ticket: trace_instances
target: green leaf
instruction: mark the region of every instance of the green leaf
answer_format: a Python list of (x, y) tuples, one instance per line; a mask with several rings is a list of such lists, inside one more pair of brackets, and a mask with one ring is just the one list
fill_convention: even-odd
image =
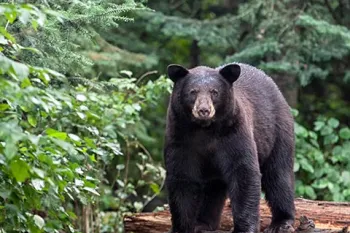
[(76, 97), (77, 100), (83, 102), (87, 100), (87, 97), (85, 95), (81, 94), (77, 94)]
[(28, 117), (28, 121), (31, 126), (36, 127), (37, 123), (36, 117), (32, 115), (29, 115)]
[(348, 171), (343, 171), (341, 176), (343, 181), (344, 185), (349, 187), (350, 183), (350, 172)]
[(19, 15), (19, 20), (22, 22), (20, 23), (27, 24), (30, 18), (30, 12), (27, 10), (22, 10), (20, 16)]
[(32, 168), (33, 172), (37, 174), (40, 178), (44, 178), (45, 176), (45, 172), (42, 170), (38, 168)]
[(300, 164), (296, 161), (295, 160), (294, 167), (293, 171), (295, 172), (299, 171), (300, 167)]
[(314, 188), (321, 189), (325, 189), (328, 185), (328, 181), (325, 179), (319, 179), (321, 180), (316, 180), (314, 184), (312, 185)]
[(45, 220), (41, 217), (38, 215), (34, 215), (33, 219), (36, 226), (40, 229), (42, 229), (45, 225)]
[(305, 194), (310, 198), (312, 199), (316, 199), (316, 197), (317, 197), (315, 192), (313, 188), (310, 186), (306, 186), (304, 190)]
[(324, 139), (324, 143), (325, 145), (329, 145), (333, 144), (337, 142), (339, 138), (337, 135), (331, 134), (330, 135), (326, 135)]
[(347, 140), (350, 139), (350, 130), (347, 126), (346, 128), (342, 128), (339, 132), (339, 136), (343, 139)]
[(122, 74), (126, 74), (129, 78), (132, 77), (132, 72), (127, 70), (123, 70), (119, 72)]
[(36, 31), (37, 31), (38, 26), (38, 22), (35, 20), (33, 20), (31, 21), (33, 29)]
[(27, 77), (28, 77), (29, 73), (29, 69), (28, 66), (25, 65), (21, 63), (17, 62), (12, 62), (12, 67), (14, 70), (19, 79), (22, 80)]
[(96, 146), (93, 140), (94, 139), (87, 138), (89, 137), (84, 137), (84, 140), (87, 145), (88, 146), (94, 149), (96, 148)]
[(140, 211), (143, 207), (143, 206), (142, 202), (134, 202), (134, 204), (133, 204), (136, 210), (136, 211)]
[(71, 144), (64, 141), (58, 139), (52, 138), (51, 140), (57, 145), (67, 152), (72, 155), (76, 155), (77, 153), (77, 151), (76, 151), (74, 146)]
[(7, 39), (13, 43), (16, 43), (16, 41), (14, 37), (9, 33), (7, 31), (4, 27), (0, 27), (0, 34), (4, 35)]
[(12, 24), (15, 20), (17, 17), (17, 11), (13, 10), (9, 11), (6, 11), (4, 14), (7, 20)]
[(326, 135), (330, 135), (333, 131), (334, 130), (330, 127), (328, 126), (324, 126), (326, 127), (323, 127), (321, 131), (321, 135), (325, 136)]
[(29, 176), (28, 166), (26, 162), (22, 160), (15, 160), (11, 162), (10, 167), (11, 171), (13, 175), (17, 181), (18, 182), (24, 182), (30, 175)]
[(321, 121), (317, 121), (313, 124), (315, 125), (314, 129), (315, 131), (319, 131), (321, 129), (325, 126), (325, 122)]
[(338, 120), (334, 118), (330, 118), (328, 121), (328, 125), (329, 125), (333, 128), (337, 128), (339, 125), (339, 120)]
[(33, 179), (31, 182), (33, 186), (36, 190), (41, 191), (45, 186), (45, 184), (43, 180), (39, 179)]
[(298, 124), (295, 124), (295, 134), (301, 137), (306, 138), (308, 136), (308, 132), (305, 127), (302, 126)]
[(0, 105), (0, 111), (4, 111), (8, 109), (9, 108), (11, 107), (7, 104), (3, 103), (1, 104)]
[(24, 78), (21, 83), (21, 88), (23, 89), (27, 87), (32, 85), (30, 80), (28, 79), (30, 78)]
[(98, 196), (100, 196), (100, 195), (95, 189), (88, 187), (84, 187), (83, 189), (94, 194)]
[(302, 160), (301, 159), (300, 164), (303, 169), (304, 170), (309, 172), (312, 173), (314, 172), (314, 169), (310, 163), (306, 160)]
[(153, 182), (150, 184), (150, 187), (155, 194), (159, 194), (160, 190), (159, 185)]
[(80, 141), (81, 140), (80, 137), (74, 134), (68, 134), (69, 138), (73, 140), (74, 141)]
[(58, 131), (54, 129), (50, 128), (49, 127), (46, 131), (46, 132), (48, 136), (56, 138), (61, 140), (65, 140), (67, 137), (67, 133)]
[(123, 164), (118, 164), (116, 167), (117, 170), (121, 170), (125, 169), (125, 165)]

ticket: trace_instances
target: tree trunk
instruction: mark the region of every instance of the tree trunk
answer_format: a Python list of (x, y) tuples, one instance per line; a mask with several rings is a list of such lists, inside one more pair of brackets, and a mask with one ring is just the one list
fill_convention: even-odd
[(196, 67), (196, 66), (200, 65), (200, 47), (198, 46), (198, 42), (197, 40), (193, 40), (191, 45), (190, 54), (191, 61), (190, 62), (190, 68)]
[[(345, 233), (349, 231), (346, 227), (350, 225), (350, 203), (329, 202), (319, 201), (314, 201), (303, 199), (295, 199), (296, 211), (296, 218), (295, 227), (297, 232), (309, 233), (314, 232), (322, 233), (341, 232)], [(140, 213), (124, 217), (125, 232), (143, 233), (165, 233), (170, 229), (171, 223), (171, 217), (169, 212), (167, 210), (154, 213)], [(228, 231), (232, 228), (233, 222), (229, 202), (227, 201), (222, 214), (220, 231), (215, 231), (218, 232)], [(267, 228), (271, 220), (271, 214), (266, 202), (262, 199), (260, 209), (260, 219), (261, 231)], [(303, 216), (310, 217), (311, 221)]]

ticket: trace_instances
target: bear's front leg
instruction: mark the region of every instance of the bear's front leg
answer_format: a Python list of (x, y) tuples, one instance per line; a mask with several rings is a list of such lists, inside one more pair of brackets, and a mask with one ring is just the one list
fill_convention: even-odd
[(231, 181), (229, 185), (229, 195), (231, 202), (232, 207), (232, 211), (234, 218), (234, 233), (241, 232), (259, 232), (260, 228), (259, 221), (259, 207), (260, 203), (261, 183), (261, 176), (259, 171), (255, 171), (250, 168), (249, 165), (242, 165), (234, 171), (232, 175)]
[(223, 153), (221, 158), (222, 162), (221, 162), (224, 178), (227, 183), (228, 189), (228, 194), (231, 202), (233, 218), (234, 218), (234, 233), (243, 232), (259, 232), (260, 228), (259, 219), (259, 211), (261, 188), (261, 176), (257, 159), (257, 155), (254, 155), (254, 151), (249, 148), (241, 151), (239, 150)]
[(194, 233), (195, 229), (196, 221), (198, 215), (200, 203), (201, 196), (201, 192), (200, 185), (195, 182), (188, 181), (184, 180), (178, 180), (173, 177), (166, 180), (166, 184), (168, 191), (168, 198), (170, 210), (172, 218), (172, 229), (169, 231), (172, 233)]

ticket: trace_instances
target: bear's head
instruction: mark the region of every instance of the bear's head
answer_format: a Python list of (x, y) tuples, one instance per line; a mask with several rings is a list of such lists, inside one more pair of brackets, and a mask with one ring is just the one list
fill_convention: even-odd
[(191, 69), (187, 69), (179, 65), (174, 64), (168, 66), (167, 71), (169, 77), (174, 83), (172, 102), (172, 108), (178, 116), (183, 116), (190, 120), (199, 124), (202, 126), (208, 126), (213, 122), (224, 118), (227, 112), (231, 111), (233, 107), (232, 97), (232, 84), (237, 80), (240, 75), (241, 69), (238, 64), (231, 64), (215, 69), (207, 67), (201, 66)]

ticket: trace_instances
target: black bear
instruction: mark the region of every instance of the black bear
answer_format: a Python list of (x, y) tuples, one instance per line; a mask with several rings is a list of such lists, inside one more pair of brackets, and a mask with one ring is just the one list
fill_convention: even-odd
[(262, 189), (272, 212), (272, 222), (267, 232), (293, 232), (295, 210), (294, 201), (294, 175), (293, 171), (294, 153), (294, 123), (290, 108), (273, 80), (262, 71), (250, 65), (238, 63), (233, 63), (213, 69), (203, 66), (187, 69), (179, 65), (168, 65), (168, 77), (174, 82), (173, 92), (171, 96), (168, 109), (164, 153), (166, 172), (166, 179), (165, 184), (168, 191), (168, 198), (172, 221), (171, 233), (193, 233), (216, 230), (219, 226), (221, 213), (226, 197), (230, 198), (234, 220), (234, 232), (259, 232), (259, 202)]

